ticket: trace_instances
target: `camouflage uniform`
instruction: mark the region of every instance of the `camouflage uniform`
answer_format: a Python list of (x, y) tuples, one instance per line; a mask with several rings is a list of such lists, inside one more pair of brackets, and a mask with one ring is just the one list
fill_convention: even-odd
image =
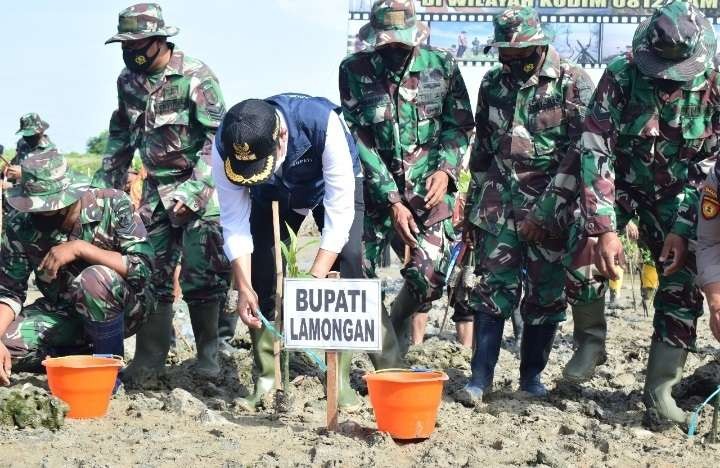
[[(356, 140), (365, 173), (366, 209), (364, 242), (365, 246), (366, 272), (369, 277), (376, 277), (375, 269), (394, 232), (391, 216), (391, 204), (401, 202), (410, 209), (420, 230), (417, 247), (412, 249), (409, 263), (401, 271), (415, 300), (427, 303), (442, 296), (450, 242), (455, 237), (451, 217), (458, 174), (473, 126), (473, 120), (467, 91), (455, 60), (449, 52), (414, 42), (411, 56), (405, 70), (399, 73), (387, 68), (381, 55), (373, 48), (350, 55), (340, 65), (340, 94), (345, 119)], [(388, 0), (375, 3), (372, 24), (384, 24), (397, 20), (399, 14), (402, 28), (377, 34), (373, 40), (376, 47), (380, 41), (393, 42), (392, 34), (416, 33), (421, 36), (423, 28), (404, 28), (409, 24), (415, 25), (413, 2)], [(449, 177), (448, 193), (441, 203), (429, 210), (425, 210), (426, 179), (439, 170), (445, 171)]]
[[(539, 71), (522, 85), (517, 84), (506, 67), (501, 64), (487, 72), (481, 84), (476, 113), (476, 139), (469, 163), (473, 176), (466, 217), (476, 228), (477, 244), (474, 251), (478, 280), (470, 299), (471, 308), (496, 316), (510, 317), (520, 300), (521, 284), (527, 288), (521, 306), (523, 320), (532, 325), (564, 321), (566, 305), (563, 262), (567, 255), (567, 224), (560, 230), (541, 222), (546, 219), (568, 218), (568, 206), (550, 207), (551, 215), (547, 217), (543, 211), (550, 204), (536, 205), (536, 201), (545, 194), (560, 163), (569, 149), (580, 137), (582, 123), (593, 88), (592, 82), (582, 68), (564, 61), (552, 46), (548, 46), (545, 58)], [(517, 226), (527, 215), (554, 234), (542, 242), (528, 243), (518, 236)]]
[[(688, 240), (694, 239), (699, 187), (719, 150), (717, 133), (720, 129), (720, 87), (716, 84), (717, 74), (710, 68), (671, 92), (660, 89), (655, 81), (639, 71), (630, 55), (615, 59), (610, 63), (599, 84), (591, 105), (581, 143), (582, 180), (584, 187), (581, 206), (587, 234), (596, 236), (606, 232), (622, 230), (630, 219), (639, 216), (640, 240), (648, 246), (657, 263), (667, 233), (674, 233)], [(692, 350), (695, 346), (697, 318), (702, 314), (702, 298), (694, 282), (696, 269), (694, 254), (689, 252), (686, 266), (670, 276), (662, 276), (654, 303), (655, 310), (653, 339), (663, 341), (669, 345)]]
[[(43, 151), (55, 148), (55, 146), (44, 132), (50, 127), (37, 113), (29, 113), (24, 115), (20, 119), (20, 128), (15, 134), (23, 136), (18, 140), (16, 148), (16, 153), (10, 164), (19, 165), (30, 153)], [(32, 137), (41, 134), (39, 141), (32, 147), (24, 137)]]
[[(44, 194), (30, 198), (14, 189), (8, 193), (8, 201), (15, 209), (8, 220), (2, 239), (3, 261), (0, 265), (0, 302), (10, 307), (17, 315), (1, 339), (14, 359), (18, 359), (20, 367), (35, 367), (45, 356), (71, 353), (87, 349), (91, 342), (85, 332), (87, 322), (105, 323), (122, 314), (124, 321), (124, 336), (133, 335), (142, 323), (153, 302), (149, 287), (152, 262), (154, 254), (145, 229), (126, 194), (113, 189), (89, 189), (86, 183), (77, 180), (70, 185), (65, 185), (64, 194), (54, 200)], [(85, 241), (105, 250), (121, 253), (128, 268), (126, 279), (107, 266), (90, 264), (79, 259), (61, 268), (56, 279), (48, 281), (38, 267), (51, 248), (74, 240)], [(59, 230), (44, 232), (33, 227), (32, 212), (57, 210), (77, 201), (82, 207), (76, 223), (68, 234)], [(27, 159), (23, 164), (23, 180), (45, 180), (65, 173), (66, 161), (53, 150)], [(23, 306), (26, 298), (29, 275), (35, 273), (35, 283), (43, 296), (32, 304)]]
[[(164, 70), (151, 77), (124, 68), (118, 79), (118, 108), (111, 117), (106, 155), (92, 185), (123, 189), (134, 151), (138, 150), (147, 173), (139, 213), (146, 226), (157, 255), (156, 269), (153, 278), (158, 301), (173, 302), (172, 279), (175, 268), (182, 255), (181, 284), (185, 301), (191, 304), (222, 300), (228, 288), (229, 264), (222, 250), (222, 237), (219, 221), (219, 210), (210, 168), (210, 155), (214, 135), (225, 111), (224, 103), (217, 79), (205, 64), (174, 49), (170, 61)], [(177, 201), (182, 202), (194, 213), (186, 224), (173, 217), (172, 209)], [(129, 8), (136, 17), (147, 4)], [(129, 34), (119, 34), (113, 37), (125, 37)]]

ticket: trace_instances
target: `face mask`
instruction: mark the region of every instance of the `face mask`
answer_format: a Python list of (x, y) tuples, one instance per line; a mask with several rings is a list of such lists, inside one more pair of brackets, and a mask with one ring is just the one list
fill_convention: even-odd
[(666, 93), (666, 94), (670, 94), (679, 88), (683, 83), (677, 81), (662, 79), (653, 80), (656, 87)]
[(542, 56), (541, 52), (536, 48), (529, 56), (517, 59), (503, 59), (501, 55), (499, 59), (501, 63), (509, 67), (511, 74), (518, 82), (523, 83), (527, 81), (531, 76), (535, 74), (537, 67)]
[(161, 49), (159, 46), (153, 56), (148, 56), (147, 52), (156, 41), (150, 41), (145, 47), (138, 49), (123, 49), (123, 60), (127, 68), (138, 73), (147, 73), (149, 69), (159, 54)]
[(50, 233), (60, 229), (65, 219), (66, 213), (60, 210), (51, 215), (45, 215), (35, 214), (29, 215), (34, 228), (43, 233)]
[(403, 44), (396, 44), (398, 45), (386, 46), (377, 49), (387, 67), (394, 71), (398, 71), (405, 65), (412, 50), (412, 48)]
[(25, 141), (31, 148), (35, 148), (38, 144), (40, 142), (41, 136), (42, 135), (35, 135), (31, 136), (27, 136), (23, 137)]

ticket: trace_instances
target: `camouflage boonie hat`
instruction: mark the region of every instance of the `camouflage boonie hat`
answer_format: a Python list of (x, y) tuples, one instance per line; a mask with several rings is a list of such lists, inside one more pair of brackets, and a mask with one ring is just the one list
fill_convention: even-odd
[(370, 15), (370, 22), (363, 26), (358, 33), (360, 39), (375, 48), (392, 43), (401, 43), (413, 46), (417, 45), (426, 40), (429, 35), (428, 26), (416, 19), (414, 0), (377, 0), (372, 7)]
[(689, 81), (706, 70), (716, 52), (716, 38), (713, 27), (697, 7), (687, 1), (671, 0), (657, 9), (651, 17), (639, 25), (634, 36), (632, 46), (634, 62), (643, 74), (652, 77), (677, 81)]
[(144, 39), (150, 37), (164, 36), (163, 37), (175, 36), (179, 31), (178, 27), (166, 26), (162, 14), (162, 10), (159, 4), (151, 3), (140, 3), (127, 8), (119, 13), (118, 34), (116, 34), (106, 41), (105, 44), (119, 42)]
[(551, 41), (542, 29), (537, 12), (532, 7), (523, 7), (516, 5), (493, 17), (494, 31), (494, 36), (493, 41), (486, 46), (484, 52), (488, 53), (489, 49), (493, 47), (499, 48), (508, 47), (519, 48), (548, 45)]
[(77, 201), (88, 187), (88, 181), (74, 178), (68, 171), (66, 158), (54, 149), (32, 154), (21, 163), (22, 174), (20, 183), (7, 191), (7, 202), (15, 209), (21, 212), (43, 212), (59, 210), (68, 206)]
[(16, 134), (16, 135), (27, 136), (31, 136), (39, 134), (49, 128), (49, 124), (43, 120), (41, 118), (37, 113), (27, 113), (20, 118), (20, 127)]

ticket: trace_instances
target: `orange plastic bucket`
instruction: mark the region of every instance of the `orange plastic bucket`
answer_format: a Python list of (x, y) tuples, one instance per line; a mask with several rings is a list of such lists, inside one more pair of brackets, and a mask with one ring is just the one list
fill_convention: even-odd
[(363, 378), (367, 383), (370, 400), (375, 414), (378, 430), (389, 433), (394, 439), (413, 439), (428, 438), (434, 430), (438, 411), (441, 401), (444, 382), (448, 380), (448, 376), (444, 372), (436, 371), (389, 370), (365, 374)]
[(48, 378), (48, 383), (52, 394), (68, 404), (70, 409), (66, 417), (80, 419), (103, 417), (106, 413), (119, 370), (124, 365), (121, 358), (92, 356), (87, 354), (54, 358), (46, 358), (42, 363), (46, 370)]

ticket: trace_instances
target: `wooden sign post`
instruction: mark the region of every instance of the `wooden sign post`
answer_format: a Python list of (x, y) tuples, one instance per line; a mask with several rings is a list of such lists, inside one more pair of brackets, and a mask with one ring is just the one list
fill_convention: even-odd
[(381, 288), (379, 280), (359, 279), (308, 279), (286, 278), (284, 282), (284, 317), (283, 326), (284, 344), (286, 349), (321, 349), (326, 351), (327, 428), (332, 431), (337, 430), (338, 418), (338, 353), (344, 351), (366, 351), (377, 352), (382, 350), (381, 305)]

